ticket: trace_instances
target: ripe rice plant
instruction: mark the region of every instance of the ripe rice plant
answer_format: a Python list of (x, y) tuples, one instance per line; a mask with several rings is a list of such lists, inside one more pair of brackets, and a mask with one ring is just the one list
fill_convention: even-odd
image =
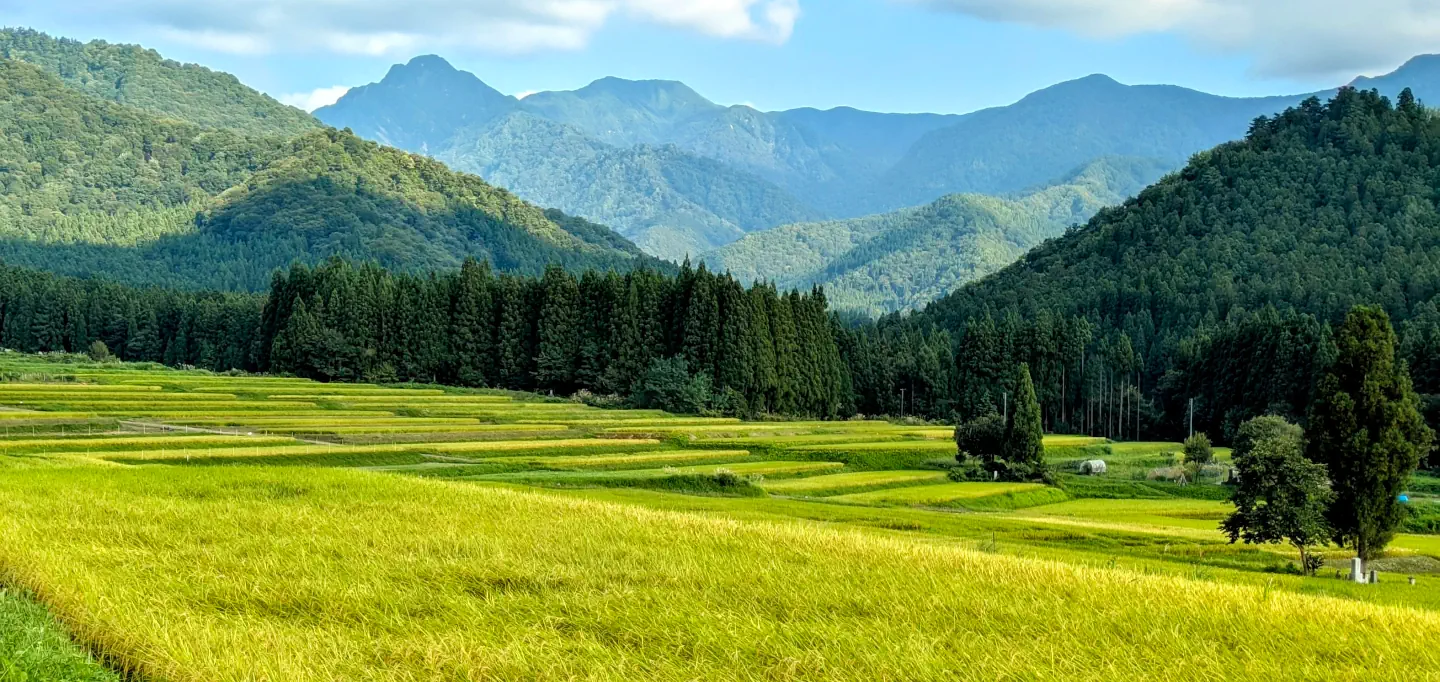
[[(574, 497), (334, 470), (213, 469), (200, 471), (150, 468), (99, 473), (85, 470), (0, 472), (0, 528), (3, 581), (36, 590), (82, 642), (137, 677), (185, 682), (258, 678), (291, 682), (432, 679), (438, 669), (454, 679), (720, 680), (741, 677), (799, 680), (956, 679), (1174, 680), (1407, 679), (1440, 667), (1440, 614), (1219, 582), (973, 551), (953, 544), (805, 522), (753, 522), (590, 501)], [(1235, 633), (1268, 633), (1237, 646)]]
[(349, 384), (345, 385), (329, 384), (288, 385), (278, 387), (239, 383), (229, 390), (248, 393), (260, 393), (283, 390), (283, 393), (266, 393), (274, 397), (284, 399), (288, 398), (309, 400), (318, 395), (327, 396), (387, 396), (393, 398), (401, 397), (440, 396), (447, 395), (443, 389), (394, 389), (362, 384)]
[(536, 433), (564, 431), (570, 430), (564, 425), (556, 424), (382, 424), (325, 426), (321, 425), (297, 425), (263, 426), (258, 428), (290, 433), (311, 434), (327, 433), (339, 435), (405, 433)]
[(868, 433), (864, 434), (776, 434), (736, 437), (721, 437), (709, 436), (689, 441), (692, 447), (740, 447), (773, 450), (781, 450), (813, 445), (838, 444), (861, 442), (871, 443), (905, 440), (900, 434), (883, 434)]
[(161, 387), (153, 385), (138, 385), (122, 386), (106, 384), (64, 383), (8, 383), (0, 382), (0, 396), (16, 392), (57, 392), (88, 393), (92, 392), (103, 393), (132, 393), (155, 392), (161, 391)]
[(162, 446), (168, 449), (193, 449), (244, 446), (273, 446), (295, 444), (294, 440), (288, 438), (177, 434), (149, 436), (110, 436), (86, 438), (60, 438), (13, 440), (0, 440), (0, 453), (10, 454), (23, 453), (72, 452), (83, 448), (88, 453), (102, 454), (112, 452), (153, 449)]
[(860, 443), (810, 444), (791, 446), (784, 452), (793, 457), (842, 461), (853, 470), (892, 470), (924, 468), (930, 460), (955, 457), (956, 447), (953, 442), (924, 440), (878, 441), (868, 440)]
[(852, 493), (877, 489), (938, 482), (947, 479), (944, 471), (900, 471), (877, 471), (844, 473), (804, 478), (765, 482), (762, 486), (767, 492), (785, 495), (822, 496)]
[(288, 394), (273, 394), (269, 398), (278, 399), (319, 400), (358, 403), (406, 404), (412, 402), (418, 405), (460, 403), (482, 405), (503, 405), (516, 404), (513, 399), (503, 396), (471, 395), (435, 393), (417, 393), (410, 395), (403, 392), (374, 395), (358, 392), (327, 394), (323, 393), (307, 394), (300, 393)]
[[(583, 451), (603, 453), (652, 448), (659, 445), (659, 441), (646, 439), (616, 440), (584, 439), (548, 440), (434, 442), (363, 445), (295, 445), (262, 447), (217, 448), (196, 452), (173, 451), (166, 449), (141, 450), (105, 457), (114, 461), (133, 462), (179, 460), (190, 458), (253, 458), (322, 455), (359, 455), (385, 453), (412, 453), (465, 454), (516, 451), (554, 451), (558, 453), (577, 454)], [(81, 451), (66, 454), (85, 455)]]
[(899, 431), (903, 435), (934, 440), (954, 440), (955, 431), (953, 428), (925, 428)]
[(744, 450), (718, 451), (658, 451), (630, 454), (575, 456), (485, 458), (482, 462), (523, 465), (528, 468), (543, 470), (585, 470), (639, 468), (686, 463), (713, 462), (719, 464), (750, 458), (750, 453)]
[(810, 445), (796, 446), (791, 449), (821, 452), (854, 451), (921, 451), (935, 453), (955, 453), (956, 447), (953, 443), (924, 440), (911, 440), (909, 441), (885, 441)]
[(1107, 443), (1107, 439), (1098, 437), (1071, 435), (1046, 435), (1043, 440), (1044, 446), (1048, 448), (1077, 447), (1100, 445)]
[(72, 401), (61, 403), (40, 404), (35, 407), (45, 410), (64, 410), (83, 409), (99, 413), (120, 413), (143, 412), (149, 410), (163, 410), (175, 412), (221, 412), (229, 410), (272, 412), (313, 409), (317, 408), (316, 403), (293, 401), (244, 401), (238, 400), (218, 401), (160, 401), (146, 400), (120, 400)]
[(1065, 493), (1059, 489), (1032, 483), (945, 483), (932, 485), (890, 489), (826, 498), (835, 501), (858, 504), (960, 507), (975, 510), (989, 510), (1012, 509), (1056, 503), (1067, 499)]
[(229, 417), (202, 416), (168, 419), (166, 423), (188, 425), (251, 425), (259, 427), (296, 425), (301, 426), (329, 425), (344, 426), (374, 425), (378, 426), (411, 425), (480, 425), (480, 420), (468, 418), (427, 418), (397, 417), (388, 413), (374, 412), (361, 414), (383, 415), (387, 416), (329, 416), (354, 414), (340, 411), (321, 411), (312, 413), (317, 416), (277, 415), (244, 415)]
[(739, 424), (741, 420), (734, 418), (685, 418), (681, 417), (663, 418), (644, 417), (640, 418), (595, 418), (591, 415), (583, 418), (549, 419), (544, 420), (536, 419), (520, 419), (517, 423), (557, 423), (575, 426), (628, 426), (637, 427), (660, 426), (664, 427), (715, 424)]

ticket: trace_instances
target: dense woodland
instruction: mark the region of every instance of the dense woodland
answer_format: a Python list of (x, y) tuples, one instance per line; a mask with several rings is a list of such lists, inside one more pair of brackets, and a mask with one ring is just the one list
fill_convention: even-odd
[(0, 59), (0, 257), (8, 263), (79, 275), (102, 273), (108, 278), (133, 284), (259, 291), (267, 286), (272, 272), (295, 261), (317, 263), (334, 254), (408, 271), (456, 269), (467, 256), (492, 262), (498, 269), (539, 274), (551, 262), (575, 269), (628, 269), (637, 265), (665, 267), (608, 228), (532, 205), (471, 175), (454, 172), (434, 160), (368, 142), (344, 131), (317, 129), (294, 137), (258, 136), (158, 116), (87, 95), (30, 63)]
[[(988, 347), (992, 324), (1002, 346), (1017, 348), (1012, 358), (1030, 362), (1048, 425), (1081, 425), (1089, 433), (1098, 408), (1107, 435), (1133, 420), (1134, 433), (1182, 434), (1193, 397), (1195, 427), (1226, 440), (1248, 418), (1271, 412), (1301, 423), (1315, 376), (1331, 352), (1327, 329), (1356, 304), (1378, 304), (1397, 322), (1403, 352), (1421, 394), (1440, 393), (1435, 350), (1440, 347), (1440, 318), (1436, 306), (1440, 273), (1440, 120), (1405, 92), (1394, 104), (1374, 93), (1344, 90), (1329, 104), (1312, 99), (1276, 117), (1257, 119), (1246, 139), (1197, 156), (1190, 165), (1123, 205), (1103, 211), (1087, 225), (1038, 247), (1019, 262), (936, 303), (918, 317), (888, 319), (882, 327), (944, 329), (955, 335), (962, 358), (970, 347)], [(1004, 399), (965, 381), (959, 411), (966, 416)]]
[(37, 30), (0, 28), (0, 58), (29, 63), (60, 77), (67, 85), (86, 94), (172, 119), (187, 121), (206, 128), (221, 128), (262, 135), (295, 135), (322, 127), (316, 119), (296, 108), (285, 105), (244, 85), (233, 75), (164, 58), (156, 52), (134, 45), (113, 44), (98, 40), (87, 42), (52, 37)]
[(853, 413), (848, 373), (836, 340), (844, 337), (820, 293), (781, 292), (762, 284), (746, 289), (732, 278), (686, 267), (673, 276), (642, 269), (623, 275), (591, 271), (578, 278), (553, 265), (540, 278), (497, 274), (473, 259), (451, 274), (418, 277), (335, 260), (313, 270), (300, 264), (275, 278), (268, 296), (141, 290), (8, 268), (0, 271), (0, 346), (27, 351), (85, 351), (97, 339), (123, 359), (202, 367), (287, 373), (324, 380), (407, 381), (527, 390), (568, 396), (582, 390), (625, 398), (641, 404), (689, 412), (716, 411), (734, 414), (774, 413), (834, 418)]

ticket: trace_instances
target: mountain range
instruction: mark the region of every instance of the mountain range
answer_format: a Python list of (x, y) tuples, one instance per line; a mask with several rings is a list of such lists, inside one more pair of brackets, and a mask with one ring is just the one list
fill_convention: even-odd
[[(476, 173), (525, 197), (612, 226), (654, 255), (675, 260), (700, 255), (755, 232), (790, 223), (852, 218), (920, 206), (957, 192), (1016, 198), (1061, 182), (1087, 164), (1104, 157), (1127, 157), (1176, 169), (1195, 153), (1243, 136), (1255, 117), (1273, 114), (1313, 96), (1327, 99), (1335, 90), (1277, 97), (1231, 98), (1165, 85), (1128, 86), (1098, 75), (1058, 84), (1009, 105), (961, 115), (871, 113), (847, 108), (771, 112), (713, 103), (680, 82), (602, 79), (576, 91), (544, 92), (520, 99), (504, 95), (438, 57), (426, 56), (392, 67), (381, 81), (351, 90), (335, 104), (314, 112), (325, 124), (350, 128), (361, 136), (440, 159), (455, 168)], [(1421, 99), (1440, 94), (1440, 59), (1426, 55), (1383, 77), (1356, 79), (1355, 84), (1392, 96), (1408, 85)]]

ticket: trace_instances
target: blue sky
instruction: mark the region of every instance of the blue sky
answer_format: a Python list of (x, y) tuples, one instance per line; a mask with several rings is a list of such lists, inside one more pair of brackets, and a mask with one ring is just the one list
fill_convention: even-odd
[(846, 106), (882, 111), (962, 112), (1009, 103), (1038, 88), (1098, 72), (1128, 83), (1169, 83), (1235, 96), (1303, 92), (1339, 85), (1355, 75), (1386, 72), (1417, 52), (1440, 52), (1440, 2), (1421, 0), (1284, 0), (413, 0), (407, 4), (373, 0), (62, 0), (0, 0), (5, 21), (68, 37), (142, 43), (170, 57), (234, 73), (246, 83), (280, 98), (379, 80), (390, 64), (427, 52), (439, 54), (506, 93), (575, 88), (602, 76), (678, 79), (723, 104), (748, 103), (763, 109)]

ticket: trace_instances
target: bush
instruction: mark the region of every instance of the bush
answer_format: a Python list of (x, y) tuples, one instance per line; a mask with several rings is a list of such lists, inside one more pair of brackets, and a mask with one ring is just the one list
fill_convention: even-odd
[(572, 396), (572, 400), (589, 406), (604, 409), (619, 409), (625, 407), (625, 400), (618, 395), (608, 394), (597, 394), (583, 388)]
[(955, 438), (958, 450), (957, 461), (963, 463), (966, 458), (986, 458), (999, 456), (1005, 433), (1005, 421), (1000, 415), (992, 413), (967, 422), (956, 427)]
[(92, 361), (99, 362), (109, 361), (113, 357), (109, 348), (103, 341), (97, 339), (90, 344), (87, 354)]
[(1205, 465), (1212, 464), (1215, 460), (1211, 442), (1205, 433), (1196, 433), (1185, 441), (1183, 451), (1186, 464)]
[(957, 482), (978, 482), (989, 481), (993, 479), (992, 473), (986, 469), (983, 462), (978, 457), (969, 457), (961, 460), (959, 464), (950, 468), (947, 475), (950, 480)]
[(700, 414), (708, 410), (711, 400), (712, 381), (706, 373), (691, 377), (686, 361), (681, 356), (654, 360), (641, 379), (632, 400), (640, 408), (659, 409), (676, 414)]

